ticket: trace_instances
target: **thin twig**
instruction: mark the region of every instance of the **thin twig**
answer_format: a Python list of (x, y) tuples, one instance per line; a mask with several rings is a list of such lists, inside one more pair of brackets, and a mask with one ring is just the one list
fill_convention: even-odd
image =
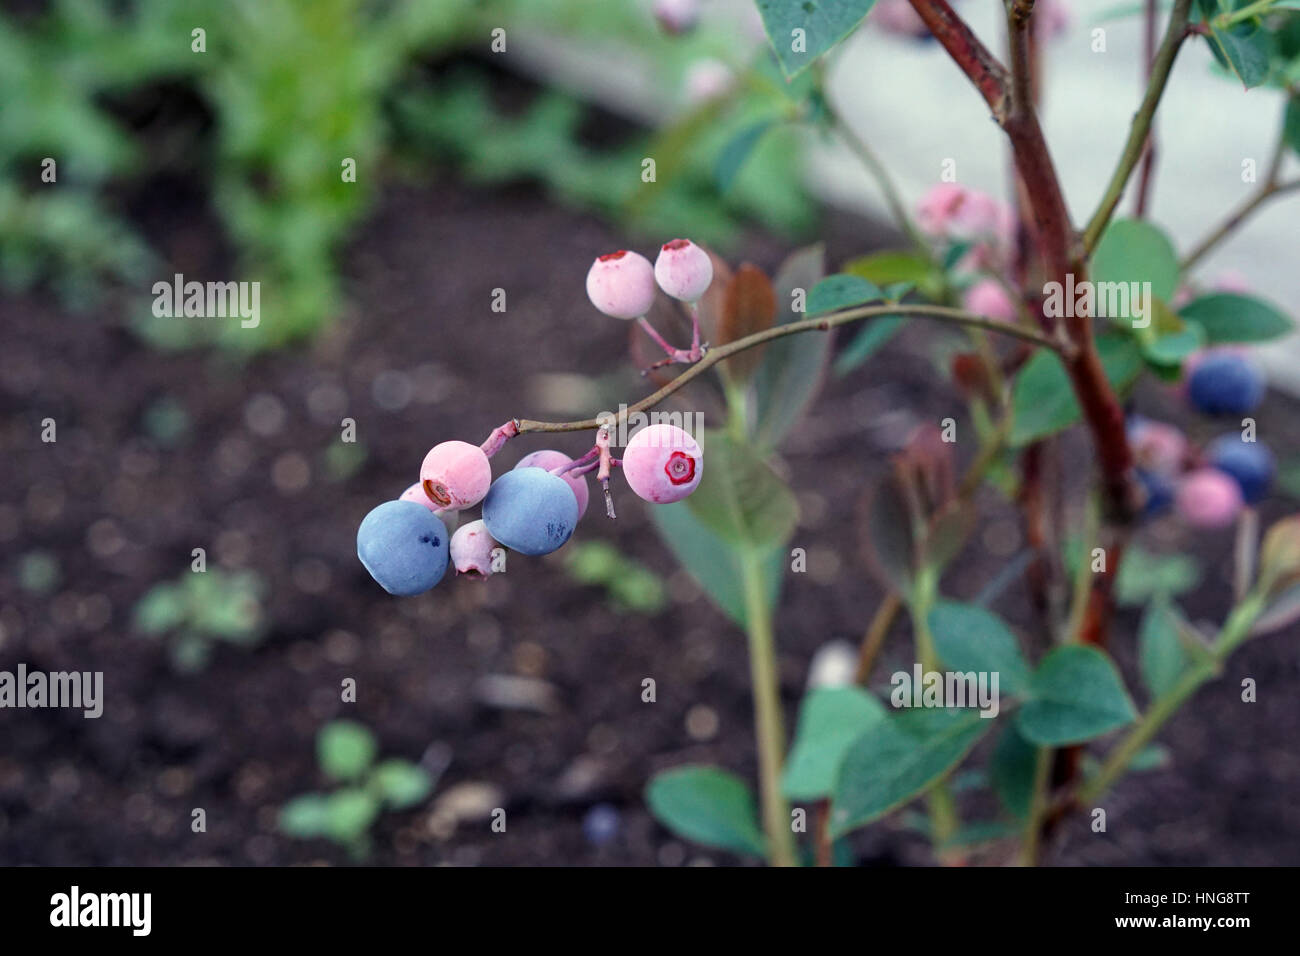
[(1175, 0), (1164, 38), (1152, 64), (1151, 75), (1141, 104), (1132, 122), (1129, 136), (1099, 206), (1084, 230), (1083, 241), (1085, 247), (1090, 253), (1108, 224), (1122, 196), (1130, 177), (1144, 150), (1155, 114), (1169, 77), (1176, 55), (1187, 34), (1185, 30), (1190, 12), (1191, 0)]
[(855, 308), (772, 327), (709, 350), (701, 360), (691, 365), (665, 386), (616, 415), (566, 422), (549, 422), (521, 419), (514, 420), (516, 434), (567, 432), (595, 429), (604, 425), (616, 425), (631, 415), (653, 407), (717, 364), (736, 354), (782, 337), (812, 331), (824, 331), (860, 320), (891, 315), (907, 315), (933, 319), (959, 325), (983, 329), (1021, 339), (1052, 350), (1068, 358), (1072, 353), (1072, 348), (1034, 330), (954, 308), (919, 304), (881, 304)]

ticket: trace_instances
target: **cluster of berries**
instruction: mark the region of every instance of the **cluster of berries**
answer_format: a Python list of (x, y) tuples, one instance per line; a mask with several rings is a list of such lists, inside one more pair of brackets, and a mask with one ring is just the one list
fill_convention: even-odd
[[(1137, 464), (1138, 476), (1147, 493), (1145, 512), (1150, 517), (1175, 508), (1184, 521), (1197, 528), (1221, 528), (1231, 524), (1244, 507), (1258, 502), (1269, 492), (1276, 470), (1275, 458), (1264, 443), (1247, 439), (1239, 432), (1230, 432), (1211, 441), (1199, 453), (1192, 450), (1184, 434), (1174, 426), (1137, 417), (1129, 422), (1129, 436)], [(1216, 348), (1189, 359), (1185, 386), (1187, 398), (1195, 409), (1208, 416), (1240, 416), (1252, 413), (1262, 400), (1266, 386), (1259, 368), (1240, 351)]]
[[(659, 423), (640, 429), (626, 445), (621, 459), (611, 457), (609, 429), (599, 428), (595, 447), (576, 460), (554, 449), (527, 454), (512, 470), (493, 480), (490, 457), (519, 431), (513, 420), (495, 430), (481, 446), (454, 440), (435, 445), (423, 459), (419, 479), (398, 498), (371, 509), (357, 531), (357, 556), (375, 580), (393, 595), (407, 596), (426, 592), (441, 581), (450, 562), (459, 573), (486, 579), (496, 568), (495, 555), (501, 548), (534, 557), (554, 552), (568, 541), (589, 503), (588, 475), (594, 471), (604, 490), (609, 516), (614, 517), (608, 482), (612, 468), (620, 467), (630, 487), (641, 499), (660, 504), (682, 500), (694, 491), (703, 476), (703, 450), (690, 434), (675, 425)], [(668, 356), (661, 364), (696, 361), (704, 354), (695, 306), (712, 281), (712, 264), (706, 252), (687, 239), (665, 243), (654, 266), (637, 253), (621, 250), (596, 259), (585, 282), (593, 305), (609, 316), (639, 320)], [(686, 303), (694, 318), (694, 339), (690, 349), (673, 349), (645, 319), (659, 289)], [(456, 523), (461, 512), (482, 503), (482, 517), (459, 526), (449, 537), (447, 522)]]

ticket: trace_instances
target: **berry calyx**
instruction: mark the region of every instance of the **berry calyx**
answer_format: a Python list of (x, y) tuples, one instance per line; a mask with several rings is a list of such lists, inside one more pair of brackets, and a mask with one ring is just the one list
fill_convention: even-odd
[[(569, 456), (554, 450), (539, 450), (528, 454), (514, 466), (515, 470), (523, 468), (536, 467), (551, 472), (570, 464), (574, 461)], [(585, 474), (568, 471), (557, 476), (565, 481), (573, 492), (578, 504), (578, 516), (579, 520), (585, 514), (589, 501), (589, 488)]]
[(418, 502), (397, 500), (383, 503), (370, 511), (360, 524), (357, 534), (357, 555), (371, 576), (389, 593), (399, 596), (409, 596), (423, 593), (439, 583), (446, 571), (449, 552), (448, 534), (444, 523), (427, 508)]
[(654, 265), (654, 276), (661, 289), (671, 297), (690, 303), (696, 303), (708, 288), (713, 279), (713, 265), (707, 253), (688, 239), (673, 239), (663, 245)]
[(677, 426), (661, 423), (646, 427), (637, 432), (624, 450), (621, 464), (629, 486), (642, 499), (656, 503), (669, 503), (681, 500), (693, 493), (703, 476), (703, 451), (693, 437)]
[(1217, 529), (1229, 526), (1235, 519), (1243, 506), (1243, 499), (1237, 483), (1225, 473), (1213, 468), (1202, 468), (1187, 474), (1178, 485), (1176, 499), (1177, 512), (1190, 526), (1207, 529)]
[(619, 250), (598, 257), (589, 270), (586, 281), (587, 294), (595, 307), (608, 316), (628, 320), (644, 317), (653, 305), (656, 293), (654, 268), (645, 257), (627, 250)]
[(498, 545), (488, 532), (485, 522), (480, 519), (461, 526), (452, 536), (450, 543), (450, 559), (458, 573), (485, 579), (493, 573), (492, 562), (492, 553)]
[(491, 484), (491, 466), (488, 458), (479, 446), (460, 441), (447, 441), (434, 446), (427, 454), (420, 468), (421, 484), (425, 493), (438, 509), (457, 510), (470, 507), (483, 500)]
[(483, 520), (490, 535), (507, 548), (526, 555), (535, 556), (551, 553), (568, 541), (578, 521), (578, 502), (572, 489), (563, 479), (540, 468), (528, 467), (506, 472), (493, 483), (483, 503)]
[(1276, 462), (1268, 447), (1258, 442), (1244, 442), (1236, 432), (1216, 439), (1207, 449), (1206, 459), (1210, 465), (1228, 475), (1236, 482), (1246, 503), (1257, 503), (1266, 496), (1271, 486), (1276, 470)]
[(1233, 351), (1219, 351), (1206, 354), (1194, 362), (1187, 381), (1187, 394), (1194, 407), (1206, 415), (1242, 415), (1253, 411), (1262, 401), (1265, 389), (1264, 377), (1257, 365), (1240, 353)]

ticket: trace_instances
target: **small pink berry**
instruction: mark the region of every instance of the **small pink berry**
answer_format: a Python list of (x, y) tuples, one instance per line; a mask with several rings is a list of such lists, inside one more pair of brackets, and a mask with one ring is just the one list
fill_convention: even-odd
[(653, 9), (656, 19), (667, 32), (674, 34), (682, 34), (694, 28), (700, 17), (700, 0), (655, 0)]
[(964, 202), (968, 191), (965, 187), (954, 183), (939, 183), (932, 187), (917, 204), (917, 224), (928, 235), (937, 237), (946, 235), (949, 231), (951, 222)]
[(1230, 476), (1214, 468), (1202, 468), (1189, 473), (1179, 483), (1176, 495), (1176, 506), (1179, 514), (1192, 527), (1208, 529), (1225, 528), (1233, 522), (1243, 507), (1243, 500), (1239, 486)]
[(450, 542), (450, 559), (458, 573), (474, 576), (485, 579), (493, 573), (492, 563), (492, 553), (499, 545), (490, 535), (483, 520), (479, 519), (461, 526), (452, 536)]
[(929, 29), (907, 0), (880, 0), (871, 11), (871, 23), (884, 32), (911, 37), (924, 37), (929, 33)]
[(702, 450), (694, 438), (677, 426), (666, 424), (653, 424), (637, 432), (625, 448), (622, 459), (622, 467), (629, 485), (640, 498), (656, 503), (669, 503), (681, 500), (693, 492), (702, 478), (703, 466)]
[(1188, 446), (1187, 439), (1181, 430), (1169, 424), (1143, 419), (1132, 421), (1129, 428), (1129, 438), (1137, 465), (1146, 470), (1166, 475), (1174, 474), (1181, 470), (1187, 456)]
[(439, 508), (455, 510), (471, 507), (483, 499), (491, 485), (492, 476), (489, 459), (479, 446), (460, 441), (447, 441), (434, 446), (427, 454), (420, 468), (421, 483), (427, 497)]
[(442, 510), (439, 505), (432, 501), (425, 492), (421, 482), (416, 482), (407, 488), (401, 495), (399, 500), (416, 502), (423, 505), (431, 511), (437, 513)]
[(688, 105), (697, 106), (720, 97), (727, 93), (735, 85), (736, 79), (734, 71), (726, 64), (714, 58), (702, 58), (693, 62), (687, 69), (684, 79), (685, 98)]
[(1009, 295), (1002, 285), (994, 279), (986, 278), (978, 281), (965, 292), (963, 299), (963, 306), (968, 311), (1013, 324), (1016, 319), (1016, 309)]
[(654, 302), (656, 293), (654, 269), (646, 258), (637, 253), (625, 249), (597, 257), (589, 271), (586, 282), (588, 296), (597, 309), (609, 316), (622, 319), (636, 319), (646, 315)]
[[(514, 470), (529, 467), (538, 467), (548, 471), (572, 463), (571, 457), (555, 450), (540, 450), (529, 453), (514, 466)], [(578, 504), (578, 514), (579, 520), (585, 513), (589, 500), (589, 490), (586, 475), (574, 476), (571, 471), (560, 475), (572, 489)]]
[(663, 245), (654, 266), (654, 274), (660, 288), (671, 297), (688, 302), (697, 302), (709, 287), (713, 277), (713, 265), (707, 253), (688, 239), (673, 239)]

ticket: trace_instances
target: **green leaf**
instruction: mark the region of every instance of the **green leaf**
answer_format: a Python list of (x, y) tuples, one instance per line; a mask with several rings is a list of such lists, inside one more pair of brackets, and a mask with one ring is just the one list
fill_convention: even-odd
[(1162, 593), (1177, 596), (1193, 589), (1201, 580), (1201, 570), (1195, 559), (1183, 554), (1160, 555), (1148, 552), (1131, 544), (1125, 551), (1116, 581), (1116, 602), (1122, 606), (1130, 607), (1145, 605), (1154, 597)]
[(752, 447), (736, 442), (724, 432), (710, 430), (699, 437), (708, 465), (698, 487), (686, 502), (691, 511), (703, 524), (729, 544), (752, 551), (764, 551), (787, 542), (797, 523), (798, 509), (795, 497), (788, 487), (757, 454)]
[(349, 781), (358, 779), (370, 766), (376, 754), (377, 746), (373, 734), (364, 726), (351, 720), (336, 720), (325, 725), (317, 736), (317, 756), (322, 770), (333, 779)]
[(1210, 35), (1207, 39), (1220, 62), (1224, 63), (1240, 80), (1247, 89), (1260, 85), (1267, 77), (1269, 69), (1268, 32), (1246, 24), (1241, 24), (1227, 30), (1211, 27)]
[(1109, 657), (1095, 647), (1074, 644), (1056, 648), (1042, 660), (1031, 681), (1031, 697), (1017, 713), (1017, 722), (1021, 732), (1030, 742), (1043, 746), (1061, 746), (1088, 741), (1135, 720), (1136, 711), (1117, 670)]
[[(765, 449), (775, 449), (810, 407), (822, 383), (829, 360), (834, 332), (788, 336), (768, 343), (752, 380), (753, 402), (753, 435), (755, 443)], [(800, 250), (791, 255), (776, 272), (773, 282), (778, 304), (778, 326), (806, 318), (804, 312), (793, 312), (794, 290), (799, 289), (806, 294), (824, 275), (824, 248), (818, 244)]]
[(909, 283), (922, 288), (939, 277), (935, 266), (929, 259), (911, 253), (886, 251), (853, 259), (844, 265), (843, 272), (864, 278), (883, 288), (899, 283)]
[(866, 321), (862, 329), (853, 340), (837, 357), (834, 364), (834, 371), (837, 376), (842, 376), (860, 366), (888, 342), (907, 322), (907, 316), (883, 316)]
[(394, 809), (403, 809), (417, 805), (426, 799), (432, 788), (432, 780), (429, 774), (421, 767), (408, 761), (394, 758), (382, 762), (375, 769), (370, 779), (371, 785), (385, 804)]
[(777, 123), (771, 119), (765, 119), (742, 128), (723, 147), (717, 158), (714, 168), (714, 181), (719, 192), (724, 193), (728, 191), (742, 167), (764, 135)]
[[(648, 509), (651, 519), (661, 538), (680, 563), (724, 614), (740, 627), (746, 628), (747, 618), (739, 555), (736, 548), (730, 545), (701, 522), (691, 510), (687, 500)], [(774, 548), (758, 558), (765, 570), (769, 609), (776, 607), (784, 575), (786, 555), (783, 548)]]
[(972, 710), (922, 709), (902, 712), (873, 726), (852, 744), (845, 755), (833, 791), (831, 822), (831, 835), (836, 837), (873, 821), (906, 803), (930, 787), (958, 764), (995, 722)]
[(346, 788), (329, 795), (326, 801), (325, 831), (327, 836), (340, 843), (353, 843), (363, 837), (380, 812), (380, 803), (372, 796), (362, 789)]
[(281, 807), (278, 821), (279, 829), (287, 835), (300, 838), (308, 838), (326, 835), (328, 824), (328, 800), (324, 794), (310, 793), (293, 798)]
[(675, 768), (655, 775), (647, 785), (645, 798), (652, 813), (663, 825), (685, 839), (742, 854), (761, 856), (765, 855), (765, 840), (759, 826), (755, 801), (748, 785), (738, 777), (714, 767), (694, 765)]
[(1300, 156), (1300, 96), (1294, 96), (1289, 99), (1284, 116), (1283, 137), (1286, 144), (1293, 152)]
[(1158, 596), (1149, 604), (1143, 617), (1138, 636), (1140, 669), (1144, 683), (1153, 697), (1158, 697), (1175, 685), (1189, 662), (1181, 641), (1176, 611), (1167, 595)]
[[(1095, 290), (1097, 315), (1102, 315), (1103, 302), (1111, 298), (1101, 284), (1108, 283), (1150, 282), (1152, 297), (1168, 301), (1177, 289), (1180, 273), (1177, 256), (1173, 244), (1163, 232), (1146, 221), (1120, 219), (1111, 223), (1102, 235), (1093, 256), (1090, 270)], [(1132, 315), (1117, 317), (1131, 320)]]
[(1179, 366), (1189, 356), (1203, 347), (1205, 343), (1205, 332), (1197, 323), (1188, 323), (1182, 330), (1161, 335), (1143, 346), (1143, 354), (1147, 361), (1159, 366)]
[[(1081, 411), (1066, 372), (1058, 357), (1052, 352), (1040, 349), (1017, 375), (1013, 391), (1013, 406), (1015, 414), (1010, 440), (1012, 446), (1021, 447), (1061, 431), (1080, 420)], [(1131, 337), (1117, 333), (1108, 333), (1097, 337), (1097, 344), (1103, 366), (1110, 382), (1119, 391), (1125, 391), (1141, 373), (1143, 365), (1140, 349)]]
[(876, 0), (764, 0), (756, 0), (765, 28), (786, 78), (793, 78), (812, 64), (817, 57), (827, 52), (851, 33), (866, 16)]
[(1038, 748), (1022, 735), (1014, 722), (1009, 720), (996, 745), (991, 759), (990, 776), (992, 787), (1004, 807), (1017, 819), (1027, 819), (1030, 812), (1037, 765)]
[(874, 283), (858, 276), (843, 273), (839, 273), (823, 279), (809, 292), (806, 303), (806, 312), (809, 317), (850, 308), (884, 299), (884, 294)]
[(811, 800), (826, 797), (831, 791), (844, 756), (851, 744), (867, 730), (878, 722), (886, 720), (886, 710), (873, 696), (860, 688), (848, 686), (813, 689), (806, 695), (801, 708), (796, 736), (783, 773), (782, 790), (788, 798), (795, 800)]
[(1184, 319), (1195, 321), (1204, 331), (1208, 344), (1232, 342), (1263, 342), (1288, 334), (1296, 326), (1291, 318), (1269, 303), (1253, 296), (1222, 292), (1202, 296), (1184, 306), (1179, 313)]
[(1030, 668), (1022, 654), (1016, 637), (1001, 619), (991, 612), (975, 605), (943, 600), (936, 603), (930, 611), (928, 621), (939, 657), (950, 671), (999, 674), (999, 692), (1019, 697), (1027, 691), (1030, 681)]

